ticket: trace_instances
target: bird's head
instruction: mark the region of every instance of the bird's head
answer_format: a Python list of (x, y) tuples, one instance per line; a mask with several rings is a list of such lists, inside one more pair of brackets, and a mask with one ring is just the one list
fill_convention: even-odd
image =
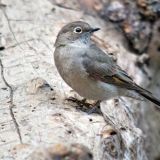
[(76, 22), (72, 22), (64, 26), (59, 32), (56, 40), (55, 45), (57, 47), (61, 45), (65, 45), (70, 44), (77, 42), (80, 43), (89, 44), (90, 42), (90, 38), (91, 36), (94, 32), (99, 30), (101, 28), (92, 28), (88, 23), (81, 21), (74, 21)]

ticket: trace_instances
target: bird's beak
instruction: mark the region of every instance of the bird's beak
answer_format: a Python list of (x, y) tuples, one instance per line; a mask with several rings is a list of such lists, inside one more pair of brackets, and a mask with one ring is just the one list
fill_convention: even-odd
[(90, 30), (90, 34), (91, 33), (95, 32), (101, 29), (99, 28), (91, 28)]

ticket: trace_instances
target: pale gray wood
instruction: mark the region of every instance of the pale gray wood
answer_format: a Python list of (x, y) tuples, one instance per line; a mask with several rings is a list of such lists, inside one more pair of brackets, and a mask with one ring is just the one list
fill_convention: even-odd
[[(88, 147), (93, 154), (95, 160), (114, 159), (122, 159), (126, 160), (133, 159), (143, 160), (147, 159), (144, 145), (145, 135), (138, 127), (138, 123), (145, 112), (145, 103), (141, 104), (141, 109), (139, 106), (140, 102), (129, 99), (120, 100), (116, 105), (113, 100), (101, 103), (101, 108), (103, 115), (92, 114), (92, 115), (76, 110), (75, 105), (64, 100), (70, 96), (80, 97), (66, 85), (57, 72), (54, 64), (53, 57), (54, 48), (53, 45), (57, 34), (60, 29), (65, 23), (81, 19), (86, 21), (92, 25), (102, 28), (93, 38), (103, 49), (113, 53), (118, 60), (118, 64), (130, 74), (138, 84), (148, 85), (150, 81), (146, 77), (135, 65), (137, 56), (129, 52), (123, 45), (124, 40), (121, 34), (114, 30), (112, 24), (107, 24), (97, 17), (85, 14), (80, 11), (59, 7), (49, 1), (36, 0), (0, 0), (0, 46), (5, 46), (5, 50), (0, 51), (1, 72), (0, 77), (0, 159), (9, 160), (15, 159), (20, 160), (26, 159), (33, 154), (35, 150), (41, 146), (44, 148), (59, 143), (64, 143), (67, 145), (74, 143), (80, 143)], [(146, 120), (141, 124), (147, 127)]]

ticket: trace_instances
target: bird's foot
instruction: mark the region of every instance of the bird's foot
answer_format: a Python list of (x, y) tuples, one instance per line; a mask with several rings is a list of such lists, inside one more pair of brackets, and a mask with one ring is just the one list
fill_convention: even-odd
[(80, 110), (84, 112), (87, 112), (89, 114), (96, 113), (101, 114), (100, 107), (100, 101), (95, 101), (97, 102), (92, 104), (85, 102), (88, 100), (85, 99), (79, 100), (73, 97), (70, 97), (65, 100), (70, 101), (77, 104), (79, 106), (76, 106), (76, 109)]
[(89, 114), (96, 113), (101, 114), (100, 106), (100, 102), (102, 101), (97, 100), (99, 101), (94, 102), (96, 103), (90, 104), (91, 105), (91, 109), (89, 109), (87, 113)]

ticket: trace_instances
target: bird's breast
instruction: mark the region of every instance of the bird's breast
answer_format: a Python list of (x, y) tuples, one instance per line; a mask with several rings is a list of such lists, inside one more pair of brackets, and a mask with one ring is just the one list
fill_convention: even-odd
[(83, 67), (82, 63), (81, 54), (79, 50), (75, 50), (74, 48), (69, 48), (65, 49), (65, 48), (61, 50), (60, 49), (58, 53), (55, 53), (55, 63), (58, 70), (61, 76), (67, 84), (71, 86), (73, 89), (73, 84), (75, 87), (75, 83), (79, 83), (81, 80), (81, 82), (87, 77), (87, 73), (86, 73), (84, 68)]

